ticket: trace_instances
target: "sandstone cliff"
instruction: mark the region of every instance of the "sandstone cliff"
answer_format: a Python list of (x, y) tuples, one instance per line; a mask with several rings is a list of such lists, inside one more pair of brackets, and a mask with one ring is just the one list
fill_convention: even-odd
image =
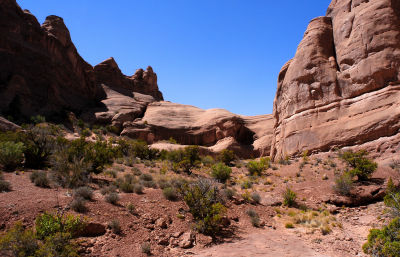
[(391, 153), (399, 151), (400, 103), (400, 2), (396, 0), (332, 0), (325, 17), (319, 17), (311, 21), (293, 59), (284, 65), (279, 75), (277, 92), (275, 97), (273, 115), (275, 119), (274, 132), (271, 154), (273, 158), (281, 158), (287, 155), (297, 155), (305, 150), (318, 151), (327, 151), (335, 147), (362, 145), (376, 141), (375, 144), (369, 144), (370, 149)]
[(133, 91), (155, 98), (151, 101), (163, 99), (157, 85), (157, 77), (150, 66), (146, 71), (139, 69), (131, 78), (122, 74), (114, 62), (108, 60), (94, 68), (80, 56), (71, 40), (70, 34), (61, 17), (53, 16), (48, 16), (41, 26), (35, 17), (27, 10), (23, 11), (14, 0), (1, 0), (0, 6), (0, 113), (6, 116), (12, 116), (16, 119), (26, 119), (33, 115), (40, 114), (52, 118), (59, 117), (69, 110), (79, 115), (83, 111), (93, 107), (107, 109), (107, 104), (100, 102), (108, 97), (104, 86), (117, 90), (121, 87), (124, 91), (129, 91), (128, 95), (133, 96)]

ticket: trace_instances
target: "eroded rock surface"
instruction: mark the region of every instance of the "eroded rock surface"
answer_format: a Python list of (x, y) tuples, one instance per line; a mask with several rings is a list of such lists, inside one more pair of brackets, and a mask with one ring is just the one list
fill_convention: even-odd
[[(123, 124), (123, 130), (121, 135), (144, 140), (151, 144), (155, 142), (172, 138), (182, 145), (198, 145), (208, 147), (211, 152), (218, 152), (224, 149), (231, 149), (241, 156), (258, 156), (261, 151), (268, 151), (272, 134), (263, 129), (263, 127), (272, 127), (273, 120), (271, 115), (267, 115), (251, 117), (247, 117), (234, 114), (222, 109), (213, 109), (205, 110), (192, 106), (179, 104), (168, 102), (155, 102), (148, 105), (143, 117), (132, 122), (127, 122)], [(259, 140), (266, 142), (261, 147), (259, 144)]]
[(27, 119), (31, 116), (40, 114), (50, 118), (64, 119), (66, 113), (71, 111), (78, 115), (86, 111), (86, 116), (95, 120), (98, 116), (101, 121), (108, 120), (118, 126), (128, 117), (137, 118), (136, 115), (142, 115), (144, 107), (147, 103), (163, 99), (162, 93), (158, 90), (157, 77), (150, 66), (145, 70), (139, 69), (130, 77), (122, 74), (115, 61), (111, 58), (94, 67), (84, 61), (73, 44), (68, 30), (62, 18), (52, 15), (47, 17), (44, 23), (40, 25), (35, 17), (27, 10), (22, 10), (14, 0), (2, 0), (0, 5), (0, 113), (6, 117), (10, 115), (16, 119)]
[[(273, 115), (275, 119), (274, 132), (271, 155), (276, 158), (281, 158), (287, 155), (297, 155), (305, 150), (318, 151), (327, 151), (334, 147), (353, 146), (396, 135), (400, 128), (400, 6), (400, 2), (392, 0), (333, 0), (328, 9), (326, 17), (320, 17), (311, 21), (294, 58), (283, 67), (279, 75)], [(397, 143), (391, 146), (395, 150), (400, 150), (400, 145)]]

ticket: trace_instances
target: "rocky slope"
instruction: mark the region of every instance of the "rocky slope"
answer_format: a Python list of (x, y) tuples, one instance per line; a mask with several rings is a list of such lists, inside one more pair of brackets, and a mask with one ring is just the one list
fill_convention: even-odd
[(274, 134), (271, 152), (272, 157), (279, 158), (299, 154), (304, 150), (319, 151), (327, 151), (335, 147), (354, 146), (376, 141), (376, 143), (369, 145), (370, 150), (381, 151), (381, 154), (391, 154), (399, 151), (400, 107), (400, 2), (393, 0), (332, 0), (325, 17), (319, 17), (311, 21), (293, 59), (284, 65), (279, 75), (277, 93), (275, 98), (273, 115), (275, 119)]

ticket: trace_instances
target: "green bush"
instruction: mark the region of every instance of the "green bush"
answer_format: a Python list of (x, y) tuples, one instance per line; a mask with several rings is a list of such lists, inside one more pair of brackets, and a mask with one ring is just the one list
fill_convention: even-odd
[(49, 180), (47, 176), (47, 172), (43, 171), (33, 171), (30, 176), (30, 178), (31, 182), (35, 184), (35, 186), (41, 187), (44, 188), (48, 188), (50, 184)]
[(368, 154), (368, 152), (364, 150), (361, 150), (357, 152), (350, 151), (346, 151), (344, 152), (339, 154), (339, 157), (346, 162), (346, 163), (350, 169), (349, 173), (353, 176), (357, 176), (358, 180), (362, 181), (367, 180), (368, 180), (375, 171), (377, 168), (377, 163), (367, 158)]
[(219, 192), (218, 188), (211, 180), (201, 179), (197, 181), (189, 184), (183, 185), (182, 190), (183, 199), (188, 206), (197, 224), (197, 229), (202, 233), (209, 235), (214, 236), (220, 232), (222, 227), (223, 215), (225, 214), (226, 210), (225, 206), (222, 203), (222, 198)]
[(133, 189), (133, 191), (137, 194), (143, 194), (143, 189), (144, 189), (142, 185), (140, 184), (134, 184)]
[(58, 214), (44, 213), (36, 218), (36, 234), (39, 239), (43, 239), (49, 236), (53, 235), (57, 233), (69, 233), (73, 237), (78, 236), (86, 225), (86, 221), (79, 216), (68, 215)]
[(178, 195), (175, 188), (171, 187), (167, 187), (163, 189), (163, 194), (166, 199), (172, 201), (176, 201), (178, 199)]
[(208, 155), (206, 156), (205, 156), (201, 158), (201, 162), (202, 162), (204, 166), (209, 167), (211, 167), (215, 162), (214, 158), (212, 156)]
[(288, 187), (284, 193), (283, 194), (283, 204), (286, 206), (292, 207), (293, 206), (296, 204), (296, 200), (297, 196), (295, 192), (293, 191)]
[(78, 248), (76, 244), (71, 241), (71, 237), (69, 233), (62, 233), (58, 232), (45, 238), (42, 245), (37, 251), (35, 256), (46, 257), (52, 256), (69, 257), (76, 257), (80, 256), (78, 253)]
[(232, 173), (232, 169), (223, 163), (221, 162), (212, 166), (212, 171), (211, 173), (212, 177), (213, 177), (221, 182), (225, 183), (230, 177), (231, 173)]
[(24, 229), (24, 228), (21, 222), (17, 222), (8, 232), (0, 233), (0, 255), (5, 256), (13, 256), (17, 257), (21, 256), (35, 256), (36, 251), (39, 249), (39, 245), (36, 239), (34, 231), (30, 229)]
[(40, 216), (36, 219), (36, 233), (31, 229), (25, 229), (21, 222), (17, 223), (8, 231), (0, 234), (0, 255), (5, 256), (26, 256), (49, 257), (49, 256), (72, 257), (79, 256), (76, 245), (70, 240), (81, 231), (85, 224), (81, 218), (79, 217), (59, 215), (53, 215), (45, 213)]
[(226, 165), (231, 165), (234, 160), (235, 162), (236, 157), (233, 151), (231, 150), (225, 149), (218, 155), (217, 159), (222, 162)]
[(344, 173), (337, 177), (336, 176), (335, 182), (335, 186), (334, 184), (333, 188), (338, 194), (345, 195), (349, 195), (353, 186), (353, 182), (352, 177), (348, 172), (344, 172)]
[(0, 163), (3, 167), (5, 171), (12, 171), (16, 169), (17, 167), (21, 165), (24, 157), (23, 153), (25, 148), (23, 143), (19, 142), (17, 143), (9, 141), (5, 141), (7, 142), (0, 142)]
[(369, 254), (372, 256), (383, 257), (400, 257), (400, 218), (398, 217), (393, 220), (386, 226), (381, 229), (374, 229), (370, 230), (370, 234), (368, 236), (368, 242), (363, 245), (363, 249), (364, 253)]
[(34, 169), (38, 169), (42, 168), (47, 167), (50, 157), (53, 151), (56, 136), (59, 134), (59, 130), (56, 126), (49, 124), (38, 124), (28, 129), (27, 128), (26, 133), (21, 133), (19, 139), (25, 146), (24, 154), (25, 158), (25, 167)]
[(269, 158), (262, 158), (258, 161), (254, 160), (247, 163), (247, 168), (251, 176), (261, 175), (264, 170), (268, 168), (269, 168), (270, 162)]

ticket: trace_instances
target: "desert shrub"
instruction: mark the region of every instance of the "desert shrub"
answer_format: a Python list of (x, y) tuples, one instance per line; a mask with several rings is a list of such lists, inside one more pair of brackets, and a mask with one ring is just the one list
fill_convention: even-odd
[(173, 144), (177, 144), (177, 141), (172, 137), (170, 137), (168, 141), (169, 143)]
[(52, 153), (56, 136), (59, 134), (59, 129), (53, 125), (49, 124), (38, 124), (34, 126), (27, 129), (25, 133), (21, 134), (20, 140), (25, 146), (24, 152), (25, 160), (25, 167), (36, 169), (47, 167), (50, 157)]
[(143, 194), (143, 189), (144, 189), (142, 185), (140, 184), (134, 184), (133, 189), (133, 191), (137, 194)]
[(389, 166), (394, 170), (400, 171), (400, 160), (396, 159), (398, 160), (394, 160), (394, 159), (390, 162)]
[(93, 191), (90, 187), (84, 186), (82, 187), (78, 187), (80, 188), (75, 189), (74, 194), (74, 198), (78, 198), (80, 197), (86, 200), (92, 200), (93, 196)]
[(248, 189), (252, 188), (253, 184), (252, 182), (248, 180), (244, 180), (241, 184), (241, 188), (244, 189)]
[(296, 204), (296, 200), (297, 196), (295, 192), (293, 191), (292, 191), (288, 186), (286, 190), (283, 194), (283, 204), (290, 207), (294, 206)]
[(291, 222), (285, 224), (285, 228), (292, 229), (290, 228), (294, 228), (294, 227), (293, 223), (289, 223)]
[(36, 239), (34, 231), (30, 229), (24, 229), (24, 228), (21, 222), (18, 222), (8, 231), (0, 234), (0, 255), (5, 256), (13, 256), (17, 257), (22, 256), (35, 256), (36, 251), (39, 249), (39, 245)]
[(117, 149), (123, 156), (127, 156), (134, 157), (144, 160), (152, 160), (158, 158), (159, 154), (160, 154), (158, 150), (149, 148), (147, 144), (143, 141), (134, 140), (130, 140), (120, 139), (118, 142), (118, 149)]
[(43, 171), (33, 171), (30, 176), (30, 179), (35, 185), (36, 186), (40, 187), (45, 188), (49, 187), (50, 183), (48, 178), (47, 176), (47, 172)]
[(144, 187), (157, 189), (157, 183), (154, 181), (141, 181), (141, 183)]
[(215, 162), (214, 158), (212, 156), (208, 155), (206, 156), (205, 156), (201, 158), (201, 162), (202, 162), (204, 166), (209, 167), (211, 167)]
[(348, 172), (345, 172), (339, 176), (335, 178), (335, 183), (333, 187), (333, 188), (338, 194), (345, 195), (349, 195), (353, 186), (353, 182), (352, 177)]
[(163, 189), (163, 194), (166, 199), (172, 201), (176, 201), (178, 198), (178, 194), (175, 188), (171, 187), (167, 187)]
[(251, 222), (254, 227), (260, 227), (260, 218), (257, 212), (253, 209), (248, 209), (246, 212), (246, 213), (250, 218)]
[(364, 180), (368, 180), (375, 171), (377, 168), (377, 163), (367, 158), (368, 152), (364, 150), (361, 150), (357, 152), (350, 151), (346, 151), (342, 153), (339, 154), (339, 156), (342, 160), (346, 162), (347, 166), (350, 168), (349, 173), (353, 176), (357, 176), (358, 180), (362, 181)]
[(131, 193), (134, 191), (134, 187), (135, 179), (133, 175), (131, 174), (125, 174), (123, 178), (118, 178), (115, 182), (115, 183), (119, 188), (122, 191), (126, 193)]
[(160, 189), (164, 189), (168, 187), (171, 187), (171, 183), (167, 180), (164, 178), (162, 178), (158, 180), (158, 185)]
[(384, 202), (386, 206), (390, 208), (391, 212), (394, 217), (400, 217), (400, 190), (394, 186), (394, 184), (391, 178), (390, 178), (388, 183), (386, 195), (384, 198)]
[(153, 178), (151, 174), (145, 173), (147, 174), (143, 174), (140, 176), (140, 180), (145, 181), (153, 181)]
[(81, 135), (84, 137), (87, 137), (91, 135), (91, 133), (90, 129), (86, 128), (81, 131)]
[(0, 254), (3, 256), (44, 256), (66, 256), (73, 257), (78, 256), (77, 246), (71, 241), (74, 235), (77, 235), (86, 224), (78, 217), (59, 215), (53, 215), (45, 213), (39, 216), (36, 220), (36, 233), (31, 229), (25, 229), (21, 222), (17, 223), (8, 231), (0, 234)]
[(116, 188), (117, 189), (114, 185), (110, 185), (110, 186), (103, 187), (100, 191), (101, 194), (104, 195), (109, 194), (113, 192), (116, 192)]
[(142, 173), (137, 167), (133, 167), (132, 170), (134, 175), (136, 176), (140, 176)]
[(251, 195), (251, 197), (254, 203), (255, 203), (259, 204), (261, 200), (261, 196), (256, 192), (253, 192)]
[(211, 173), (212, 177), (224, 183), (229, 179), (232, 172), (232, 169), (223, 163), (221, 162), (212, 166), (212, 171)]
[(38, 115), (30, 117), (31, 122), (36, 125), (37, 124), (44, 123), (46, 122), (45, 117), (40, 115)]
[(93, 143), (87, 145), (86, 153), (84, 157), (86, 162), (91, 164), (91, 171), (97, 174), (102, 172), (104, 169), (105, 165), (110, 164), (112, 164), (114, 158), (116, 154), (112, 147), (112, 144), (108, 142), (105, 142), (98, 140), (93, 144)]
[(367, 243), (363, 244), (363, 249), (364, 253), (369, 254), (372, 256), (383, 257), (388, 257), (386, 256), (395, 257), (400, 257), (400, 218), (398, 217), (393, 220), (386, 226), (381, 229), (371, 229), (369, 234)]
[(261, 175), (264, 170), (268, 168), (269, 168), (270, 162), (268, 158), (262, 158), (258, 161), (254, 160), (248, 162), (247, 164), (247, 168), (251, 176)]
[(114, 234), (120, 234), (122, 231), (120, 224), (118, 220), (112, 220), (112, 221), (108, 223), (108, 227), (111, 229)]
[(90, 179), (90, 165), (82, 159), (74, 158), (70, 161), (68, 159), (68, 155), (64, 152), (60, 152), (54, 155), (53, 155), (51, 160), (53, 173), (51, 178), (56, 182), (63, 187), (75, 188), (80, 186), (84, 186)]
[(128, 193), (133, 193), (133, 184), (126, 181), (123, 182), (123, 183), (119, 185), (119, 188), (123, 191), (121, 192)]
[(227, 189), (224, 189), (222, 193), (223, 193), (223, 195), (227, 198), (225, 199), (232, 200), (236, 193), (236, 191), (230, 188), (225, 188)]
[(145, 242), (141, 244), (141, 249), (142, 253), (145, 253), (147, 255), (151, 255), (151, 247), (149, 243)]
[(76, 197), (71, 203), (70, 205), (71, 209), (79, 213), (85, 213), (87, 210), (87, 208), (85, 204), (85, 199), (81, 197)]
[(110, 203), (114, 205), (117, 205), (119, 200), (119, 195), (115, 192), (111, 192), (110, 194), (106, 195), (105, 199), (106, 201), (106, 202)]
[(201, 160), (200, 158), (199, 151), (199, 147), (197, 146), (189, 146), (185, 148), (186, 149), (167, 152), (164, 157), (165, 159), (169, 160), (172, 164), (172, 170), (176, 172), (184, 172), (190, 174), (192, 169), (199, 166)]
[(222, 226), (223, 216), (226, 211), (225, 207), (222, 203), (222, 198), (219, 191), (218, 187), (211, 181), (206, 179), (201, 179), (197, 181), (187, 184), (182, 187), (182, 192), (183, 198), (185, 202), (189, 207), (190, 211), (194, 218), (197, 224), (197, 229), (202, 233), (209, 235), (215, 235), (221, 230)]
[(134, 205), (132, 203), (128, 203), (126, 206), (126, 210), (127, 209), (129, 213), (134, 214), (136, 213), (136, 209)]
[(225, 149), (218, 155), (217, 159), (222, 162), (226, 165), (231, 165), (232, 163), (236, 158), (236, 157), (233, 151), (231, 150)]
[(21, 165), (24, 157), (23, 154), (25, 148), (23, 143), (19, 142), (15, 143), (16, 142), (7, 141), (5, 142), (0, 142), (0, 163), (3, 167), (5, 171), (12, 171), (16, 169), (17, 167)]
[(51, 235), (58, 233), (69, 233), (73, 237), (78, 236), (86, 225), (86, 220), (79, 216), (69, 215), (59, 214), (61, 213), (53, 214), (49, 213), (45, 213), (40, 215), (36, 218), (35, 225), (36, 234), (39, 239), (43, 239)]
[(11, 186), (9, 182), (2, 179), (0, 179), (0, 193), (3, 192), (11, 191)]
[(35, 256), (48, 256), (73, 257), (77, 257), (79, 256), (78, 252), (78, 248), (76, 244), (71, 241), (71, 239), (70, 234), (66, 233), (59, 233), (61, 232), (54, 234), (49, 236), (45, 238), (41, 246), (37, 251)]

